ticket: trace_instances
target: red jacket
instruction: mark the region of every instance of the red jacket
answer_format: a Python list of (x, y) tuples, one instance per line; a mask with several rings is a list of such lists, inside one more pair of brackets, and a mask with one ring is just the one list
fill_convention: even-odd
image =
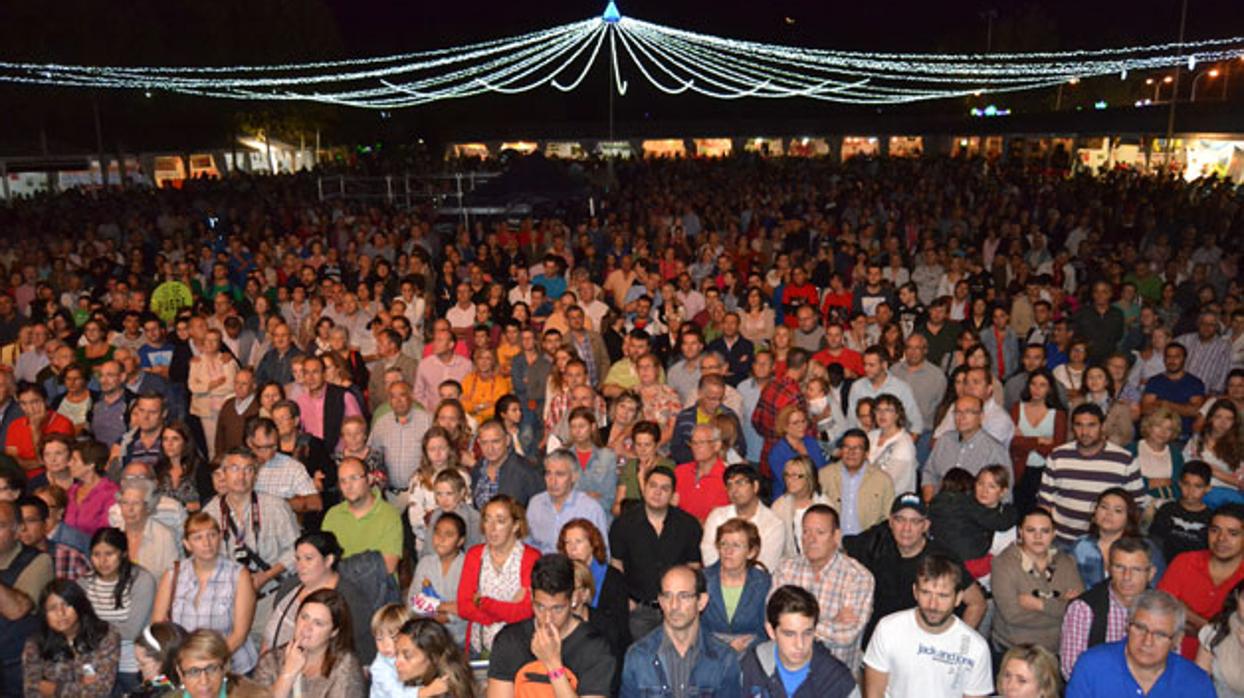
[[(531, 576), (534, 565), (541, 555), (537, 549), (519, 542), (523, 549), (520, 573), (525, 595), (522, 601), (516, 602), (482, 598), (476, 604), (475, 597), (480, 579), (482, 560), (486, 548), (485, 544), (476, 545), (466, 552), (457, 596), (458, 612), (463, 619), (473, 624), (516, 623), (532, 617), (531, 592)], [(466, 646), (470, 647), (470, 635), (472, 628), (468, 626)]]

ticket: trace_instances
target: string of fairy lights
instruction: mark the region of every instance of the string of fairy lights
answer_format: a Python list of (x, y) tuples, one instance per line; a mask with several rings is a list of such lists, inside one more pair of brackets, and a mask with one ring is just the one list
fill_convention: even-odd
[(232, 100), (303, 101), (372, 109), (391, 110), (490, 93), (517, 94), (548, 87), (567, 93), (581, 86), (598, 61), (608, 59), (611, 89), (625, 95), (630, 84), (624, 73), (637, 74), (663, 94), (693, 93), (717, 99), (800, 98), (842, 103), (881, 105), (1037, 89), (1090, 78), (1181, 67), (1244, 57), (1244, 37), (1102, 49), (1050, 52), (970, 54), (862, 52), (804, 48), (731, 39), (651, 23), (621, 15), (611, 0), (602, 16), (489, 42), (380, 57), (266, 65), (204, 66), (96, 66), (0, 61), (0, 83), (36, 86), (164, 92)]

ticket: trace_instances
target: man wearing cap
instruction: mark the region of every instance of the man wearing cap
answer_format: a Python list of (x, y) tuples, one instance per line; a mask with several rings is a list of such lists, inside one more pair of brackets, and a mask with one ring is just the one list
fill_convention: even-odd
[(863, 636), (866, 646), (876, 620), (895, 612), (916, 606), (913, 594), (917, 567), (922, 559), (932, 553), (952, 558), (961, 569), (957, 591), (963, 594), (959, 610), (963, 620), (974, 627), (980, 623), (986, 608), (983, 592), (954, 553), (927, 536), (930, 524), (924, 502), (916, 492), (908, 492), (899, 496), (891, 507), (888, 521), (876, 525), (859, 535), (844, 538), (844, 547), (849, 555), (863, 564), (873, 575), (876, 581), (872, 618)]
[(780, 563), (785, 544), (785, 528), (782, 520), (760, 501), (759, 494), (761, 478), (759, 473), (751, 464), (741, 463), (725, 468), (724, 480), (730, 504), (713, 508), (705, 521), (701, 549), (701, 554), (704, 566), (710, 566), (719, 560), (716, 544), (717, 530), (725, 522), (735, 518), (747, 520), (754, 524), (760, 532), (761, 545), (757, 559), (770, 571), (776, 570)]

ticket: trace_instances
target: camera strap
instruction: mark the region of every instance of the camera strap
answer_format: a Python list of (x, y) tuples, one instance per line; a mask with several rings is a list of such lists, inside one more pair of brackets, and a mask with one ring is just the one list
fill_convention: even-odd
[[(225, 523), (224, 540), (228, 544), (231, 533), (236, 539), (237, 545), (245, 546), (245, 532), (239, 529), (234, 519), (226, 497), (220, 497), (221, 518)], [(261, 520), (257, 493), (252, 490), (250, 507), (251, 525), (254, 535), (255, 544), (258, 548), (261, 525)]]

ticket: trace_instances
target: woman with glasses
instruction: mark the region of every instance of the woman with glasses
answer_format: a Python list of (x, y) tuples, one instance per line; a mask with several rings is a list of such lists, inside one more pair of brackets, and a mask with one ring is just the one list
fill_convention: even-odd
[(804, 513), (814, 504), (822, 504), (829, 505), (829, 500), (822, 492), (812, 461), (805, 457), (795, 457), (787, 462), (782, 476), (787, 491), (773, 503), (772, 510), (784, 523), (785, 539), (783, 559), (794, 558), (801, 555), (802, 521)]
[(760, 532), (754, 523), (738, 518), (726, 521), (718, 528), (715, 543), (720, 559), (704, 571), (709, 600), (701, 618), (703, 628), (731, 646), (737, 653), (741, 654), (767, 637), (765, 633), (765, 604), (772, 582), (770, 575), (757, 560), (761, 546)]
[(785, 485), (783, 474), (787, 462), (796, 457), (809, 458), (817, 471), (826, 465), (827, 461), (818, 441), (808, 434), (809, 418), (807, 412), (795, 402), (780, 409), (776, 418), (776, 430), (780, 437), (774, 444), (768, 455), (769, 468), (772, 475), (772, 496), (776, 498), (784, 495)]
[(190, 633), (178, 650), (176, 659), (177, 677), (181, 681), (182, 697), (191, 698), (270, 698), (272, 694), (268, 688), (248, 679), (229, 669), (230, 651), (228, 643), (220, 633), (209, 629), (199, 629)]
[(206, 512), (196, 512), (188, 517), (184, 525), (183, 545), (188, 553), (188, 559), (176, 563), (161, 579), (156, 593), (152, 617), (153, 622), (172, 621), (191, 631), (202, 629), (214, 630), (223, 633), (232, 656), (231, 665), (234, 672), (248, 674), (257, 662), (257, 652), (249, 637), (256, 601), (255, 589), (249, 572), (246, 567), (222, 554), (221, 547), (222, 538), (219, 524)]

